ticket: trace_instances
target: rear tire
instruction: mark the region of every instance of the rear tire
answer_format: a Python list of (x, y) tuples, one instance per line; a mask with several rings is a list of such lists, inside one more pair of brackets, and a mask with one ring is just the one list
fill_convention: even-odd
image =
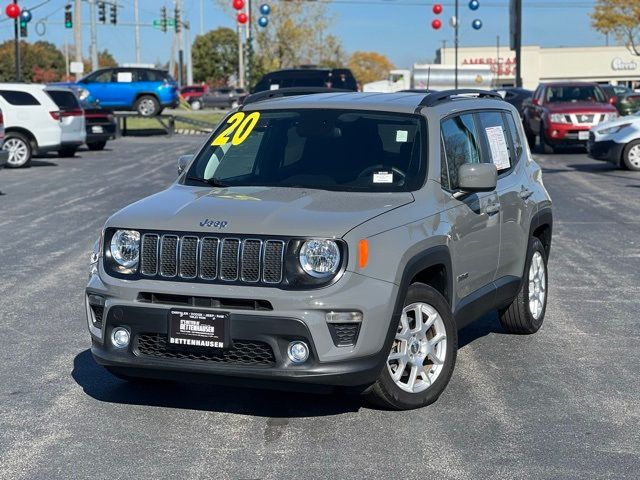
[(9, 150), (9, 157), (6, 164), (6, 168), (26, 168), (31, 166), (33, 150), (30, 140), (23, 134), (18, 132), (8, 132), (5, 136), (3, 147), (2, 145), (3, 150)]
[(530, 149), (530, 150), (534, 150), (536, 145), (536, 135), (527, 128), (525, 126), (525, 134), (528, 145)]
[(58, 151), (58, 156), (62, 158), (66, 158), (73, 157), (75, 156), (77, 149), (77, 147), (67, 147), (69, 148), (64, 148)]
[(202, 106), (202, 102), (199, 100), (195, 100), (191, 102), (191, 108), (194, 112), (195, 111), (201, 110)]
[(158, 115), (160, 112), (160, 106), (158, 100), (154, 97), (150, 95), (144, 95), (136, 100), (134, 109), (142, 116), (145, 117), (152, 117)]
[(405, 410), (426, 406), (436, 401), (447, 385), (454, 368), (457, 352), (457, 328), (447, 301), (436, 289), (421, 283), (415, 283), (410, 286), (403, 304), (403, 311), (389, 355), (377, 380), (365, 393), (367, 400), (383, 408), (395, 410)]
[(624, 149), (623, 152), (621, 165), (622, 167), (632, 171), (640, 171), (640, 140), (635, 140), (628, 143)]
[(519, 334), (532, 334), (538, 331), (542, 325), (546, 309), (548, 293), (547, 257), (545, 247), (537, 237), (532, 237), (530, 243), (525, 266), (525, 273), (520, 290), (511, 304), (505, 309), (499, 311), (499, 318), (503, 327), (508, 333)]
[(106, 145), (107, 141), (98, 141), (100, 142), (96, 142), (88, 143), (87, 146), (91, 151), (100, 151), (104, 149)]

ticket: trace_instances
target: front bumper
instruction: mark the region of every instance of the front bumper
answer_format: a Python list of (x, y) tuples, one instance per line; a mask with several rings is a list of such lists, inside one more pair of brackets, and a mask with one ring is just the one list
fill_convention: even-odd
[(545, 136), (545, 140), (552, 145), (573, 145), (577, 144), (586, 145), (588, 138), (584, 138), (589, 133), (590, 126), (589, 126), (555, 123), (553, 123), (546, 127)]
[[(341, 386), (361, 386), (373, 383), (384, 365), (388, 352), (386, 343), (391, 322), (398, 321), (392, 314), (399, 288), (394, 284), (348, 272), (334, 285), (310, 291), (287, 291), (276, 288), (226, 285), (213, 285), (147, 280), (123, 280), (107, 276), (100, 264), (100, 273), (94, 272), (90, 277), (85, 298), (87, 318), (92, 338), (92, 353), (98, 363), (115, 368), (125, 368), (142, 376), (183, 379), (185, 375), (205, 376), (219, 383), (240, 382), (249, 378), (271, 383)], [(141, 300), (140, 292), (154, 292), (158, 294), (266, 300), (273, 306), (272, 310), (265, 311), (242, 308), (204, 308), (204, 310), (230, 313), (231, 348), (212, 355), (213, 350), (193, 349), (183, 355), (167, 346), (168, 314), (171, 308), (198, 310), (202, 308), (176, 303), (146, 303)], [(354, 311), (362, 311), (363, 319), (358, 331), (356, 344), (347, 346), (337, 346), (326, 318), (326, 311)], [(293, 364), (287, 357), (287, 345), (294, 340), (303, 340), (310, 348), (310, 359), (300, 365)], [(110, 342), (111, 331), (118, 326), (128, 328), (131, 334), (131, 343), (127, 349), (116, 349)], [(92, 323), (94, 313), (89, 301), (90, 295), (94, 304), (95, 295), (102, 299), (101, 321), (98, 326)], [(240, 350), (234, 350), (235, 346), (249, 343), (258, 343), (258, 361), (254, 361), (254, 353), (243, 346)]]
[(588, 144), (587, 143), (588, 156), (594, 159), (599, 160), (606, 161), (614, 164), (619, 165), (620, 163), (625, 145), (617, 143), (612, 140), (608, 140), (596, 141), (593, 134), (591, 134)]
[[(105, 338), (109, 339), (114, 326), (125, 326), (130, 330), (132, 341), (127, 349), (118, 349), (108, 341), (101, 343), (93, 340), (91, 352), (98, 363), (110, 367), (132, 369), (142, 376), (175, 379), (187, 374), (197, 377), (219, 377), (223, 380), (232, 377), (280, 383), (293, 382), (337, 386), (355, 386), (371, 384), (377, 377), (385, 357), (375, 355), (355, 360), (323, 363), (318, 361), (316, 349), (311, 335), (304, 323), (296, 319), (231, 313), (231, 332), (232, 344), (230, 349), (213, 354), (211, 350), (197, 349), (171, 349), (165, 345), (168, 328), (168, 309), (113, 306), (106, 318)], [(287, 344), (293, 340), (304, 340), (312, 350), (309, 359), (302, 365), (293, 365), (286, 355)]]

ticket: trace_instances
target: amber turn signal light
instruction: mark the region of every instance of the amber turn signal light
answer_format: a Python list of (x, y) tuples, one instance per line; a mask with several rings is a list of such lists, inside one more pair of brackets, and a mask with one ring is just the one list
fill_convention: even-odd
[(368, 241), (365, 239), (360, 239), (358, 247), (358, 262), (359, 268), (364, 269), (368, 262), (368, 252), (369, 254), (368, 245)]

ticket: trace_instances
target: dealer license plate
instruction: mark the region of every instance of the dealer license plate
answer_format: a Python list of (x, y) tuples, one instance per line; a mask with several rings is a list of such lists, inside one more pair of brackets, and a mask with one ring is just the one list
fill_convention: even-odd
[(221, 312), (212, 312), (172, 309), (169, 313), (169, 328), (168, 341), (170, 346), (201, 347), (212, 349), (217, 349), (226, 348), (228, 344), (227, 336), (229, 319), (229, 313)]
[(589, 138), (589, 131), (579, 131), (578, 134), (578, 139), (581, 140), (588, 140)]
[(104, 131), (103, 127), (101, 126), (92, 126), (92, 133), (103, 133)]

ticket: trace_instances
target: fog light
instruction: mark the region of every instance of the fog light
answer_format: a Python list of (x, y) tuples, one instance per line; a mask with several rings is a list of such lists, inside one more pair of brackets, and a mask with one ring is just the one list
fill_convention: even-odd
[(130, 339), (130, 334), (128, 330), (122, 327), (118, 327), (113, 330), (111, 337), (111, 341), (113, 345), (117, 348), (124, 348), (128, 346)]
[(309, 351), (308, 347), (305, 342), (298, 341), (294, 341), (289, 344), (287, 352), (289, 359), (294, 363), (303, 363), (308, 359), (309, 355)]

